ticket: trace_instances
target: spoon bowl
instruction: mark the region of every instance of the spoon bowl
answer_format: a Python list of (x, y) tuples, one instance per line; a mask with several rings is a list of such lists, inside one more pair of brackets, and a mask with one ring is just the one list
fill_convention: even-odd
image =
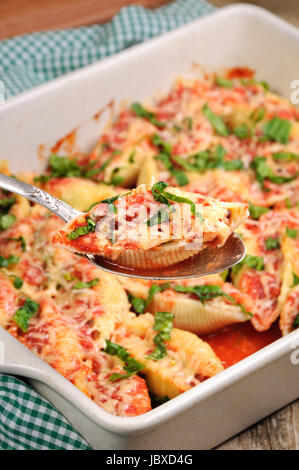
[[(154, 280), (169, 280), (200, 277), (221, 272), (231, 267), (241, 261), (245, 255), (245, 247), (240, 237), (233, 232), (221, 248), (208, 247), (192, 257), (182, 262), (162, 268), (146, 270), (128, 268), (109, 261), (101, 256), (93, 255), (85, 255), (86, 259), (100, 269), (116, 275), (120, 275), (135, 278)], [(17, 179), (0, 174), (0, 188), (13, 192), (41, 205), (49, 210), (66, 222), (83, 213), (73, 208), (64, 202), (35, 186), (22, 182)]]

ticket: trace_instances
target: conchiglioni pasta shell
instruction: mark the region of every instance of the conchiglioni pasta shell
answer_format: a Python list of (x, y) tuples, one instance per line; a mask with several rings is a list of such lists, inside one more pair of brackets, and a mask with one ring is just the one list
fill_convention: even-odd
[(153, 157), (152, 156), (148, 156), (143, 164), (139, 173), (137, 181), (137, 185), (144, 184), (148, 185), (152, 185), (155, 184), (158, 180), (158, 169), (157, 164)]
[(172, 398), (186, 391), (192, 387), (190, 383), (190, 378), (208, 378), (222, 371), (223, 367), (220, 361), (209, 344), (205, 342), (192, 333), (174, 328), (171, 332), (171, 338), (166, 343), (168, 354), (160, 360), (156, 361), (147, 357), (148, 351), (153, 345), (153, 337), (155, 336), (154, 325), (154, 319), (152, 315), (147, 313), (138, 317), (133, 317), (124, 321), (124, 332), (117, 334), (115, 341), (125, 347), (136, 360), (142, 362), (145, 366), (142, 372), (145, 376), (149, 388), (153, 394), (161, 397), (166, 396)]
[(165, 267), (181, 262), (191, 257), (200, 250), (188, 250), (178, 242), (170, 242), (148, 250), (136, 249), (138, 250), (128, 250), (124, 252), (117, 258), (116, 262), (123, 266), (140, 269), (147, 269)]
[(147, 309), (153, 313), (157, 311), (166, 311), (174, 314), (174, 326), (178, 328), (199, 334), (206, 334), (211, 333), (231, 324), (235, 323), (244, 322), (249, 320), (249, 316), (242, 312), (241, 308), (235, 305), (225, 303), (221, 298), (214, 299), (207, 301), (204, 305), (201, 301), (189, 298), (185, 295), (176, 293), (174, 296), (169, 296), (167, 292), (163, 292), (155, 295), (154, 299)]

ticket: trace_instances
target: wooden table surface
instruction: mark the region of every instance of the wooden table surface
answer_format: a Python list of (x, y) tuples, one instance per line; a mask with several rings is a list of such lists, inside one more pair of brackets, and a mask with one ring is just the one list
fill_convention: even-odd
[[(143, 0), (139, 1), (113, 0), (0, 0), (0, 16), (1, 20), (0, 39), (34, 31), (64, 28), (103, 22), (110, 18), (122, 7), (129, 4), (137, 4), (152, 8), (168, 3), (167, 0)], [(299, 450), (299, 400), (284, 408), (221, 445), (216, 449), (227, 450)], [(299, 11), (298, 0), (259, 0), (251, 2), (247, 0), (247, 3), (257, 4), (269, 9), (275, 13), (296, 25), (299, 26)], [(235, 3), (240, 3), (240, 0), (209, 0), (213, 5), (220, 6)]]

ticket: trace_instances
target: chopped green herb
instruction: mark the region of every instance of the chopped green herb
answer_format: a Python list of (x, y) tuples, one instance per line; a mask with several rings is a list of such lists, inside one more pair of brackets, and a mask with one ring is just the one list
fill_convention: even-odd
[(284, 162), (290, 162), (299, 160), (299, 154), (293, 154), (295, 153), (284, 151), (286, 152), (278, 152), (273, 154), (272, 157), (274, 160)]
[(265, 241), (265, 243), (266, 249), (270, 251), (271, 250), (279, 249), (280, 247), (280, 243), (278, 239), (279, 238), (268, 237)]
[(0, 211), (8, 212), (10, 208), (14, 205), (16, 201), (16, 197), (5, 197), (1, 199), (0, 200)]
[(240, 83), (246, 86), (247, 85), (259, 85), (263, 87), (267, 92), (270, 88), (269, 84), (265, 81), (264, 80), (258, 81), (254, 79), (249, 79), (249, 80), (242, 78), (241, 80), (240, 78)]
[(148, 296), (146, 300), (143, 299), (138, 297), (134, 297), (133, 295), (129, 294), (128, 296), (129, 300), (132, 305), (135, 312), (139, 314), (143, 314), (146, 310), (146, 309), (151, 302), (155, 294), (163, 291), (169, 288), (169, 283), (165, 283), (163, 284), (159, 284), (161, 285), (154, 284), (150, 287)]
[(14, 279), (13, 284), (16, 289), (20, 289), (23, 285), (23, 279), (17, 276), (15, 276)]
[(266, 112), (265, 108), (261, 107), (253, 110), (249, 117), (255, 123), (260, 122), (265, 116)]
[(222, 136), (227, 136), (229, 135), (229, 131), (226, 125), (221, 117), (213, 112), (210, 108), (208, 104), (207, 103), (203, 106), (202, 110), (204, 114), (211, 124), (214, 129), (216, 133)]
[(155, 157), (155, 159), (160, 160), (164, 165), (169, 172), (173, 175), (177, 182), (178, 186), (183, 186), (189, 183), (189, 180), (186, 174), (179, 170), (175, 168), (174, 167), (171, 161), (171, 156), (161, 153)]
[(226, 270), (220, 273), (220, 275), (223, 280), (223, 281), (227, 281), (226, 280), (229, 274), (229, 269)]
[(159, 128), (165, 127), (165, 123), (157, 120), (156, 118), (156, 114), (152, 112), (149, 111), (139, 103), (137, 102), (136, 102), (132, 104), (131, 109), (137, 116), (146, 119), (154, 125)]
[(200, 285), (191, 287), (189, 286), (177, 285), (173, 288), (176, 292), (187, 293), (191, 294), (196, 295), (203, 304), (207, 301), (219, 296), (222, 296), (226, 298), (234, 304), (240, 307), (242, 311), (250, 316), (252, 316), (251, 312), (248, 312), (243, 305), (238, 303), (233, 297), (223, 291), (220, 286), (207, 284), (205, 285)]
[(279, 142), (283, 144), (287, 144), (289, 140), (289, 137), (291, 129), (291, 122), (285, 119), (275, 116), (263, 126), (263, 130), (265, 138)]
[(186, 124), (187, 127), (189, 131), (192, 131), (193, 126), (193, 122), (192, 118), (187, 116), (187, 117), (184, 118), (183, 123)]
[(288, 227), (286, 227), (286, 233), (288, 237), (295, 239), (297, 236), (298, 230), (296, 229), (292, 229)]
[(297, 274), (293, 272), (293, 283), (291, 287), (294, 287), (298, 285), (299, 283), (299, 276)]
[(0, 215), (0, 231), (2, 231), (7, 229), (16, 221), (16, 217), (12, 214), (4, 214)]
[(258, 220), (261, 215), (269, 211), (269, 209), (265, 207), (252, 204), (253, 203), (249, 203), (249, 207), (250, 217), (255, 220)]
[(76, 289), (90, 288), (95, 286), (99, 283), (99, 279), (97, 278), (96, 278), (88, 282), (85, 282), (79, 281), (75, 284), (74, 284), (73, 288)]
[(233, 88), (234, 86), (234, 82), (228, 79), (223, 77), (217, 76), (215, 79), (215, 83), (219, 86), (227, 88)]
[(130, 154), (128, 159), (129, 163), (133, 163), (131, 164), (135, 163), (135, 160), (136, 148), (134, 148)]
[(112, 169), (110, 180), (108, 184), (117, 186), (122, 184), (124, 180), (124, 177), (122, 176), (117, 175), (117, 173), (122, 169), (119, 167)]
[(249, 129), (246, 124), (240, 124), (240, 125), (236, 127), (233, 131), (233, 132), (239, 139), (243, 139), (251, 137), (251, 133)]
[(189, 204), (191, 207), (191, 212), (193, 215), (198, 217), (202, 219), (202, 215), (200, 213), (196, 212), (196, 207), (194, 202), (187, 198), (178, 196), (175, 195), (165, 191), (165, 189), (168, 185), (167, 183), (163, 182), (158, 182), (153, 185), (153, 186), (151, 191), (155, 200), (159, 202), (161, 202), (169, 206), (170, 205), (169, 201), (170, 201)]
[(231, 171), (242, 170), (244, 167), (244, 165), (242, 161), (238, 159), (233, 159), (235, 160), (227, 160), (222, 162), (223, 169), (226, 171)]
[(163, 140), (158, 134), (154, 134), (152, 138), (152, 143), (158, 148), (160, 152), (155, 158), (163, 163), (166, 168), (175, 178), (179, 186), (185, 185), (189, 183), (187, 176), (182, 171), (175, 168), (171, 160), (173, 159), (172, 152), (172, 148), (171, 144)]
[(226, 155), (226, 151), (223, 146), (218, 144), (213, 152), (210, 150), (206, 150), (190, 156), (186, 159), (179, 156), (173, 156), (173, 159), (180, 165), (184, 168), (189, 171), (195, 171), (201, 173), (210, 169), (222, 168), (226, 171), (231, 171), (236, 170), (243, 169), (244, 166), (242, 161), (237, 159), (233, 160), (224, 160), (224, 156)]
[(37, 313), (39, 307), (38, 303), (29, 298), (28, 297), (23, 305), (23, 306), (18, 309), (15, 314), (13, 318), (19, 327), (23, 332), (27, 332), (29, 326), (29, 322), (32, 317)]
[(123, 368), (126, 374), (120, 374), (116, 373), (112, 374), (109, 378), (110, 381), (115, 381), (121, 379), (127, 378), (134, 375), (140, 371), (144, 368), (144, 364), (140, 363), (130, 356), (127, 350), (123, 347), (119, 345), (108, 340), (106, 340), (106, 346), (104, 350), (107, 354), (111, 355), (116, 356), (125, 363)]
[(118, 150), (114, 150), (105, 162), (98, 168), (94, 168), (97, 162), (93, 161), (86, 165), (79, 165), (75, 158), (71, 158), (54, 154), (51, 155), (48, 162), (49, 174), (45, 175), (41, 175), (35, 178), (35, 182), (46, 183), (50, 178), (73, 177), (79, 177), (92, 179), (94, 176), (99, 174), (103, 172), (112, 160), (115, 155), (122, 153)]
[(289, 198), (287, 197), (285, 200), (285, 202), (286, 208), (290, 209), (292, 208), (292, 204)]
[(265, 187), (264, 183), (265, 179), (269, 179), (272, 182), (276, 184), (283, 184), (294, 180), (297, 176), (297, 174), (289, 177), (285, 177), (275, 174), (270, 167), (266, 162), (266, 157), (255, 157), (249, 166), (256, 172), (256, 177), (260, 184), (262, 189), (265, 191), (269, 191), (269, 189)]
[(293, 323), (293, 328), (295, 328), (295, 329), (299, 327), (299, 313), (298, 313)]
[(87, 225), (78, 227), (68, 234), (67, 237), (68, 238), (72, 240), (79, 238), (81, 236), (95, 231), (96, 223), (89, 217), (87, 217), (86, 222), (87, 220)]
[(18, 236), (20, 237), (15, 238), (17, 237), (11, 237), (10, 240), (18, 242), (20, 242), (22, 250), (24, 253), (26, 250), (26, 242), (23, 236)]
[(155, 317), (154, 330), (159, 332), (158, 333), (153, 340), (156, 347), (154, 351), (148, 357), (155, 360), (159, 360), (163, 358), (167, 355), (167, 351), (166, 346), (164, 341), (170, 339), (173, 326), (173, 321), (174, 315), (168, 312), (156, 312)]
[(251, 268), (260, 271), (264, 270), (264, 261), (262, 257), (261, 256), (245, 255), (244, 259), (240, 262), (232, 267), (231, 269), (233, 274), (237, 274), (241, 268), (242, 266), (246, 265)]
[(19, 256), (11, 255), (10, 255), (7, 257), (0, 256), (0, 267), (8, 267), (9, 265), (18, 263), (20, 259)]

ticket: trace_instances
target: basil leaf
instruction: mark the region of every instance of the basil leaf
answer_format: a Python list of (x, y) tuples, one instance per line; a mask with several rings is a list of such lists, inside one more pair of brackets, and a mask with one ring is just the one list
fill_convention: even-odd
[(167, 355), (167, 350), (164, 341), (170, 339), (173, 326), (174, 315), (168, 312), (156, 312), (155, 317), (154, 330), (159, 332), (158, 333), (153, 340), (156, 347), (154, 351), (148, 357), (155, 360), (159, 360)]
[(135, 312), (139, 314), (143, 314), (146, 310), (146, 309), (151, 302), (155, 294), (163, 291), (169, 288), (170, 287), (169, 283), (165, 283), (163, 284), (159, 284), (161, 285), (154, 284), (150, 287), (148, 296), (146, 300), (136, 297), (130, 294), (128, 296), (129, 300), (132, 305)]
[(175, 178), (179, 186), (181, 186), (185, 185), (189, 183), (188, 177), (183, 172), (179, 170), (174, 168), (173, 164), (171, 162), (171, 157), (168, 155), (161, 153), (154, 158), (158, 160), (159, 160), (163, 163), (166, 168)]
[(284, 151), (286, 152), (278, 152), (273, 154), (272, 157), (274, 160), (279, 161), (286, 162), (290, 162), (294, 161), (299, 160), (299, 154), (293, 154), (295, 153)]
[(249, 267), (258, 271), (260, 271), (264, 270), (264, 261), (262, 257), (260, 256), (255, 256), (251, 255), (247, 254), (249, 255), (245, 255), (244, 259), (240, 262), (231, 268), (233, 274), (237, 274), (243, 265), (247, 265)]
[(191, 287), (189, 286), (177, 285), (173, 288), (176, 292), (185, 293), (196, 295), (203, 304), (207, 301), (219, 296), (222, 296), (226, 298), (230, 301), (235, 305), (239, 306), (244, 313), (252, 317), (252, 313), (247, 311), (245, 307), (237, 302), (233, 297), (223, 291), (220, 286), (205, 284), (207, 285), (195, 286)]
[(14, 205), (16, 201), (16, 197), (5, 197), (1, 199), (0, 200), (0, 211), (4, 212), (8, 212), (10, 208)]
[(262, 108), (257, 108), (253, 110), (249, 117), (255, 123), (260, 122), (264, 117), (266, 113), (266, 112), (265, 108), (261, 107)]
[(299, 327), (299, 313), (298, 313), (293, 323), (293, 328), (295, 328), (295, 329)]
[(187, 116), (187, 118), (186, 116), (183, 120), (183, 123), (186, 124), (187, 127), (189, 131), (192, 131), (193, 126), (193, 122), (192, 118)]
[(246, 86), (247, 85), (259, 85), (263, 87), (267, 92), (270, 88), (269, 84), (267, 82), (263, 80), (259, 81), (252, 79), (247, 80), (242, 78), (241, 80), (240, 78), (240, 83)]
[(266, 249), (270, 251), (271, 250), (279, 249), (280, 248), (280, 244), (278, 238), (276, 238), (268, 237), (265, 241)]
[(146, 119), (154, 125), (159, 128), (165, 127), (165, 123), (162, 122), (157, 120), (156, 117), (155, 113), (149, 111), (139, 103), (137, 102), (136, 102), (132, 104), (131, 109), (137, 116)]
[(79, 238), (81, 236), (95, 231), (96, 223), (89, 217), (87, 217), (86, 222), (87, 220), (87, 225), (78, 227), (68, 234), (67, 237), (68, 238), (72, 240)]
[(72, 287), (75, 289), (91, 288), (91, 287), (95, 286), (99, 283), (99, 279), (97, 278), (96, 278), (92, 280), (86, 283), (86, 282), (79, 281)]
[(256, 205), (249, 203), (249, 207), (250, 217), (255, 220), (258, 220), (261, 215), (269, 211), (269, 209), (265, 207)]
[(164, 195), (164, 190), (168, 185), (168, 184), (162, 181), (154, 184), (151, 190), (153, 196), (156, 201), (159, 202), (163, 203), (169, 206), (170, 205), (168, 200)]
[(181, 171), (175, 168), (171, 160), (173, 158), (172, 154), (172, 145), (161, 138), (158, 134), (154, 134), (152, 138), (152, 143), (160, 150), (160, 154), (155, 157), (156, 159), (161, 161), (169, 172), (174, 176), (179, 186), (185, 185), (189, 183), (187, 176)]
[(128, 298), (130, 303), (131, 303), (133, 308), (135, 312), (139, 314), (143, 314), (145, 312), (146, 306), (146, 302), (144, 299), (137, 297), (132, 296), (134, 295), (128, 294)]
[(135, 160), (136, 148), (134, 148), (130, 154), (128, 158), (128, 162), (133, 164), (134, 162), (135, 164)]
[(202, 219), (202, 218), (201, 214), (196, 212), (196, 207), (194, 202), (187, 198), (175, 195), (165, 191), (165, 189), (168, 185), (167, 183), (163, 182), (158, 182), (153, 186), (151, 192), (152, 190), (153, 197), (158, 201), (166, 204), (169, 205), (169, 201), (170, 201), (189, 204), (191, 207), (191, 212), (193, 215), (198, 217)]
[(249, 166), (256, 172), (256, 177), (264, 191), (269, 191), (269, 189), (264, 186), (264, 180), (267, 179), (276, 184), (283, 184), (292, 181), (297, 178), (297, 174), (293, 176), (287, 177), (280, 176), (275, 174), (266, 162), (266, 157), (255, 157)]
[(172, 145), (164, 140), (163, 140), (161, 136), (157, 134), (154, 134), (151, 139), (153, 144), (154, 145), (163, 153), (168, 154), (166, 155), (171, 155), (172, 151)]
[(293, 272), (293, 283), (291, 287), (294, 287), (298, 285), (299, 283), (299, 276), (295, 275), (297, 274)]
[(226, 280), (229, 274), (229, 269), (226, 269), (226, 270), (220, 273), (220, 275), (223, 280), (223, 281), (227, 281)]
[(0, 231), (2, 231), (7, 229), (16, 221), (16, 217), (12, 214), (4, 214), (0, 215)]
[(288, 237), (295, 239), (297, 236), (298, 230), (296, 229), (292, 229), (288, 227), (286, 227), (286, 233)]
[(17, 276), (15, 276), (13, 283), (13, 284), (16, 289), (20, 289), (23, 285), (23, 279)]
[(279, 142), (283, 144), (287, 144), (289, 140), (289, 137), (291, 129), (291, 122), (285, 119), (275, 116), (263, 126), (263, 130), (265, 138)]
[(239, 170), (244, 168), (243, 162), (237, 159), (235, 160), (224, 160), (224, 156), (226, 155), (226, 151), (223, 146), (218, 144), (215, 149), (213, 153), (209, 150), (203, 151), (188, 157), (187, 160), (179, 156), (173, 156), (173, 159), (180, 165), (184, 168), (189, 171), (196, 171), (201, 173), (210, 169), (222, 168), (226, 171)]
[(217, 76), (215, 79), (215, 83), (219, 86), (227, 88), (232, 88), (234, 87), (234, 83), (230, 80), (223, 77)]
[(48, 162), (52, 177), (65, 177), (80, 176), (80, 168), (77, 163), (75, 159), (71, 159), (68, 157), (59, 156), (53, 153), (50, 157)]
[(18, 256), (12, 255), (10, 255), (7, 257), (0, 256), (0, 267), (7, 267), (11, 264), (15, 264), (19, 262), (20, 258)]
[(145, 366), (134, 359), (130, 355), (127, 350), (123, 347), (119, 345), (108, 340), (106, 340), (106, 346), (104, 350), (107, 354), (111, 355), (116, 356), (125, 363), (123, 368), (126, 374), (112, 374), (109, 378), (110, 381), (115, 381), (120, 379), (127, 378), (137, 373), (142, 370)]
[(203, 106), (202, 110), (204, 114), (211, 124), (214, 129), (216, 133), (222, 136), (227, 136), (229, 135), (229, 131), (222, 118), (211, 110), (208, 104), (207, 103)]
[(23, 332), (27, 332), (29, 326), (29, 322), (32, 317), (36, 314), (39, 308), (39, 304), (28, 297), (23, 305), (23, 306), (18, 309), (15, 314), (13, 318), (13, 319), (21, 329)]
[(22, 250), (24, 253), (26, 250), (26, 242), (23, 236), (16, 237), (14, 237), (8, 238), (13, 241), (20, 242)]
[(246, 124), (240, 124), (240, 125), (236, 127), (233, 131), (233, 132), (239, 139), (243, 139), (251, 137), (251, 133), (249, 129)]
[(222, 164), (224, 170), (227, 171), (231, 171), (242, 170), (244, 167), (244, 165), (242, 161), (238, 159), (234, 159), (236, 160), (231, 160), (223, 161)]

